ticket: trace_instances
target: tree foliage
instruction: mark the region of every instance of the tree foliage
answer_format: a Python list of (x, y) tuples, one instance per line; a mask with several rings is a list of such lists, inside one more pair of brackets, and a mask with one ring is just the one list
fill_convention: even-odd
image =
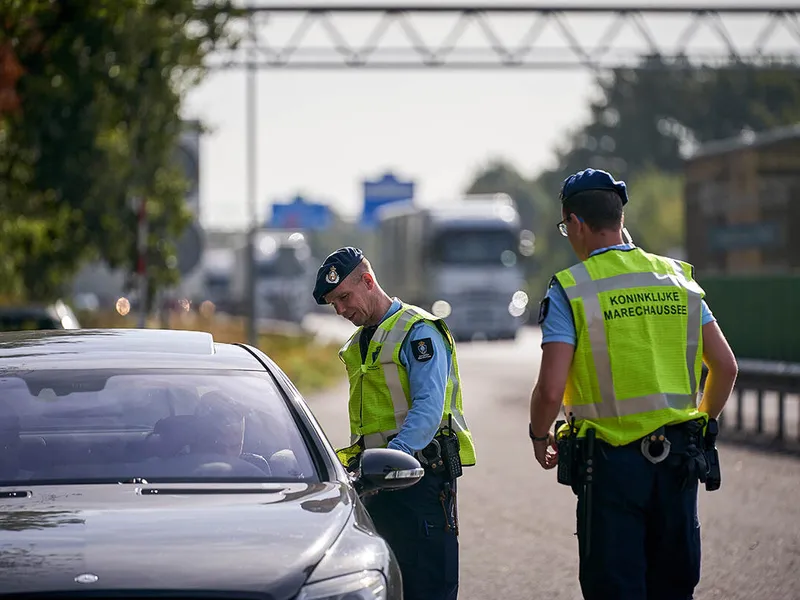
[(624, 222), (635, 243), (653, 253), (674, 256), (680, 252), (684, 245), (685, 221), (683, 195), (683, 178), (677, 174), (671, 174), (651, 168), (638, 173), (632, 180), (628, 190), (631, 200), (626, 206)]
[(555, 150), (557, 166), (528, 180), (509, 166), (494, 164), (478, 175), (469, 188), (474, 192), (508, 192), (517, 202), (524, 226), (536, 234), (536, 250), (529, 273), (533, 292), (543, 291), (554, 272), (573, 263), (575, 259), (567, 240), (558, 233), (555, 224), (562, 219), (557, 198), (563, 180), (570, 174), (588, 167), (604, 169), (629, 183), (631, 201), (626, 208), (626, 223), (636, 243), (653, 252), (669, 253), (682, 246), (684, 228), (682, 169), (685, 154), (698, 144), (739, 135), (745, 131), (760, 131), (800, 121), (800, 69), (780, 68), (690, 69), (651, 64), (657, 59), (647, 59), (644, 69), (619, 69), (597, 79), (598, 98), (592, 103), (589, 121), (567, 132), (565, 144)]
[(648, 59), (643, 69), (619, 69), (597, 79), (598, 99), (591, 104), (590, 121), (572, 132), (564, 149), (558, 152), (559, 165), (555, 173), (574, 172), (590, 164), (607, 170), (622, 178), (628, 178), (650, 167), (677, 174), (682, 168), (682, 154), (697, 144), (737, 136), (746, 130), (761, 131), (800, 120), (800, 68), (775, 69), (746, 66), (730, 69), (686, 69), (657, 64), (658, 59)]
[(20, 292), (33, 300), (54, 297), (85, 261), (102, 257), (113, 267), (131, 267), (135, 258), (136, 218), (130, 203), (133, 198), (146, 198), (151, 220), (150, 275), (155, 284), (174, 281), (177, 275), (167, 259), (174, 251), (174, 241), (189, 221), (184, 198), (186, 185), (173, 157), (182, 123), (178, 112), (185, 93), (203, 77), (203, 57), (226, 38), (232, 13), (227, 0), (196, 8), (192, 0), (106, 0), (51, 2), (47, 0), (11, 0), (0, 4), (0, 17), (6, 37), (0, 39), (0, 63), (13, 66), (13, 75), (0, 79), (0, 225), (4, 230), (0, 240), (0, 293)]

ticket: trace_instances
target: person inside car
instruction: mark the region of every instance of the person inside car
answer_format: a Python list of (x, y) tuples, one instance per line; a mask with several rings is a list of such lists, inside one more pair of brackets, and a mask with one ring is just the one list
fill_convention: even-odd
[(245, 417), (231, 397), (214, 390), (203, 395), (193, 414), (185, 415), (175, 415), (161, 419), (156, 423), (150, 436), (151, 452), (159, 459), (152, 476), (190, 477), (199, 476), (243, 476), (262, 477), (271, 475), (269, 463), (261, 456), (243, 452), (245, 428)]
[(264, 473), (271, 474), (270, 465), (264, 457), (256, 454), (243, 452), (246, 426), (246, 418), (233, 399), (224, 393), (217, 391), (213, 391), (205, 394), (200, 398), (200, 402), (195, 414), (198, 419), (199, 434), (190, 446), (192, 453), (213, 453), (245, 461), (257, 467)]

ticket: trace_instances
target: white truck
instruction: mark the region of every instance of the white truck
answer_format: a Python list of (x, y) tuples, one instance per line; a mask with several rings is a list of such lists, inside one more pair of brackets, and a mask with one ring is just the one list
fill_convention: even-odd
[(513, 200), (506, 194), (466, 196), (460, 200), (431, 207), (420, 207), (409, 203), (391, 204), (379, 209), (376, 235), (379, 249), (376, 272), (383, 288), (390, 294), (445, 318), (456, 340), (486, 340), (513, 339), (524, 322), (528, 302), (520, 246), (524, 234)]
[[(255, 303), (256, 318), (276, 319), (298, 323), (313, 309), (312, 293), (317, 266), (312, 258), (310, 248), (304, 234), (297, 232), (270, 230), (257, 230), (254, 241)], [(247, 275), (248, 265), (247, 246), (245, 241), (237, 249), (230, 287), (231, 293), (239, 312), (247, 311)]]

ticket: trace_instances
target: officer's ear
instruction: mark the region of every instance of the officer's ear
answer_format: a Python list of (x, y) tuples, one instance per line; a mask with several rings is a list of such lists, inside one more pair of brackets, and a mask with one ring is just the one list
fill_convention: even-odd
[(585, 233), (591, 229), (583, 219), (574, 213), (569, 213), (568, 218), (577, 228), (579, 232)]
[(373, 275), (369, 272), (364, 272), (361, 277), (362, 281), (368, 290), (371, 291), (375, 288), (377, 284)]

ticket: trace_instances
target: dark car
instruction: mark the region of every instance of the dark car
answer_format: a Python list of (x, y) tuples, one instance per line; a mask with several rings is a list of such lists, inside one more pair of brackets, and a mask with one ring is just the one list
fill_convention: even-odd
[(266, 600), (402, 599), (400, 572), (388, 544), (377, 535), (360, 497), (415, 484), (423, 474), (415, 458), (398, 451), (378, 449), (364, 451), (355, 474), (345, 470), (304, 400), (282, 370), (262, 352), (246, 345), (215, 343), (207, 332), (85, 329), (0, 333), (0, 596), (22, 594), (45, 598), (61, 592), (73, 597), (121, 597), (262, 598)]
[(77, 318), (71, 309), (60, 300), (52, 304), (41, 305), (37, 304), (13, 306), (0, 306), (0, 332), (10, 331), (64, 329), (76, 329), (80, 328)]

